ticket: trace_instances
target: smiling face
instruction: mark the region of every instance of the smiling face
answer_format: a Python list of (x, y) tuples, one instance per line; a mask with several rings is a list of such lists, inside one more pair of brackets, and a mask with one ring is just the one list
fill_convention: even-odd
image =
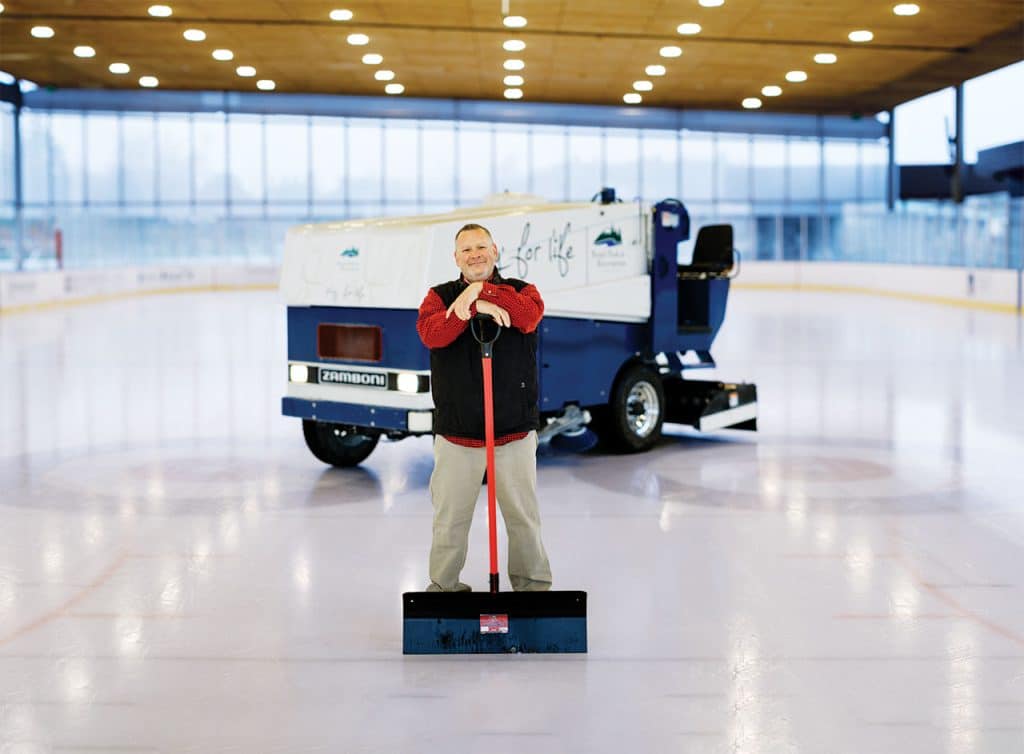
[(486, 281), (490, 278), (496, 265), (498, 257), (498, 250), (488, 232), (482, 229), (468, 229), (458, 234), (454, 254), (455, 262), (468, 282)]

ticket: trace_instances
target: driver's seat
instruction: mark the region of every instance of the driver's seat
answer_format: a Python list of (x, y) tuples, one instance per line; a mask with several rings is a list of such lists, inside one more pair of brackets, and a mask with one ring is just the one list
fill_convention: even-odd
[(700, 228), (696, 240), (691, 264), (678, 266), (680, 275), (687, 277), (699, 276), (716, 277), (726, 277), (734, 267), (733, 226), (729, 224), (706, 225)]

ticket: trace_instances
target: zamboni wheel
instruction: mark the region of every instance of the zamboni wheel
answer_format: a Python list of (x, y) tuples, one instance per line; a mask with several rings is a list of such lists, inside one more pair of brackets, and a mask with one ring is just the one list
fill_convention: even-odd
[(661, 377), (652, 369), (642, 364), (634, 364), (623, 373), (615, 386), (604, 423), (604, 436), (614, 448), (624, 452), (639, 452), (648, 450), (654, 446), (660, 438), (665, 414), (665, 397)]
[(327, 464), (339, 467), (351, 467), (357, 465), (367, 458), (379, 442), (379, 435), (367, 435), (356, 432), (345, 426), (310, 420), (303, 420), (303, 433), (307, 446), (317, 459)]

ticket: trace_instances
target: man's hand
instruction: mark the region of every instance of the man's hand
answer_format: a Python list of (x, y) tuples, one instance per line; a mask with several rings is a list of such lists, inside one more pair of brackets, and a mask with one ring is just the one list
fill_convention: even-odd
[(470, 306), (476, 301), (483, 286), (483, 282), (477, 282), (469, 284), (466, 288), (449, 307), (446, 314), (446, 320), (454, 312), (458, 318), (464, 321), (468, 321), (471, 317)]
[(477, 312), (489, 315), (499, 324), (505, 327), (510, 327), (510, 316), (507, 310), (491, 302), (483, 300), (477, 300)]

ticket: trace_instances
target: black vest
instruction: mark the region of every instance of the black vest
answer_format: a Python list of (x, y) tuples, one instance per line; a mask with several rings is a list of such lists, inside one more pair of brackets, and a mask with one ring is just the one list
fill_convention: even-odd
[[(435, 405), (434, 430), (436, 434), (484, 440), (483, 382), (480, 346), (468, 328), (448, 346), (430, 351), (432, 393)], [(513, 327), (503, 329), (493, 349), (492, 367), (494, 399), (495, 437), (538, 429), (539, 423), (537, 369), (537, 331), (525, 334)], [(447, 309), (465, 289), (467, 285), (461, 278), (433, 287)], [(491, 282), (513, 286), (519, 292), (528, 285), (526, 281), (502, 278), (496, 274)], [(469, 324), (476, 327), (478, 334), (483, 325), (485, 337), (491, 337), (495, 325), (488, 320)]]

